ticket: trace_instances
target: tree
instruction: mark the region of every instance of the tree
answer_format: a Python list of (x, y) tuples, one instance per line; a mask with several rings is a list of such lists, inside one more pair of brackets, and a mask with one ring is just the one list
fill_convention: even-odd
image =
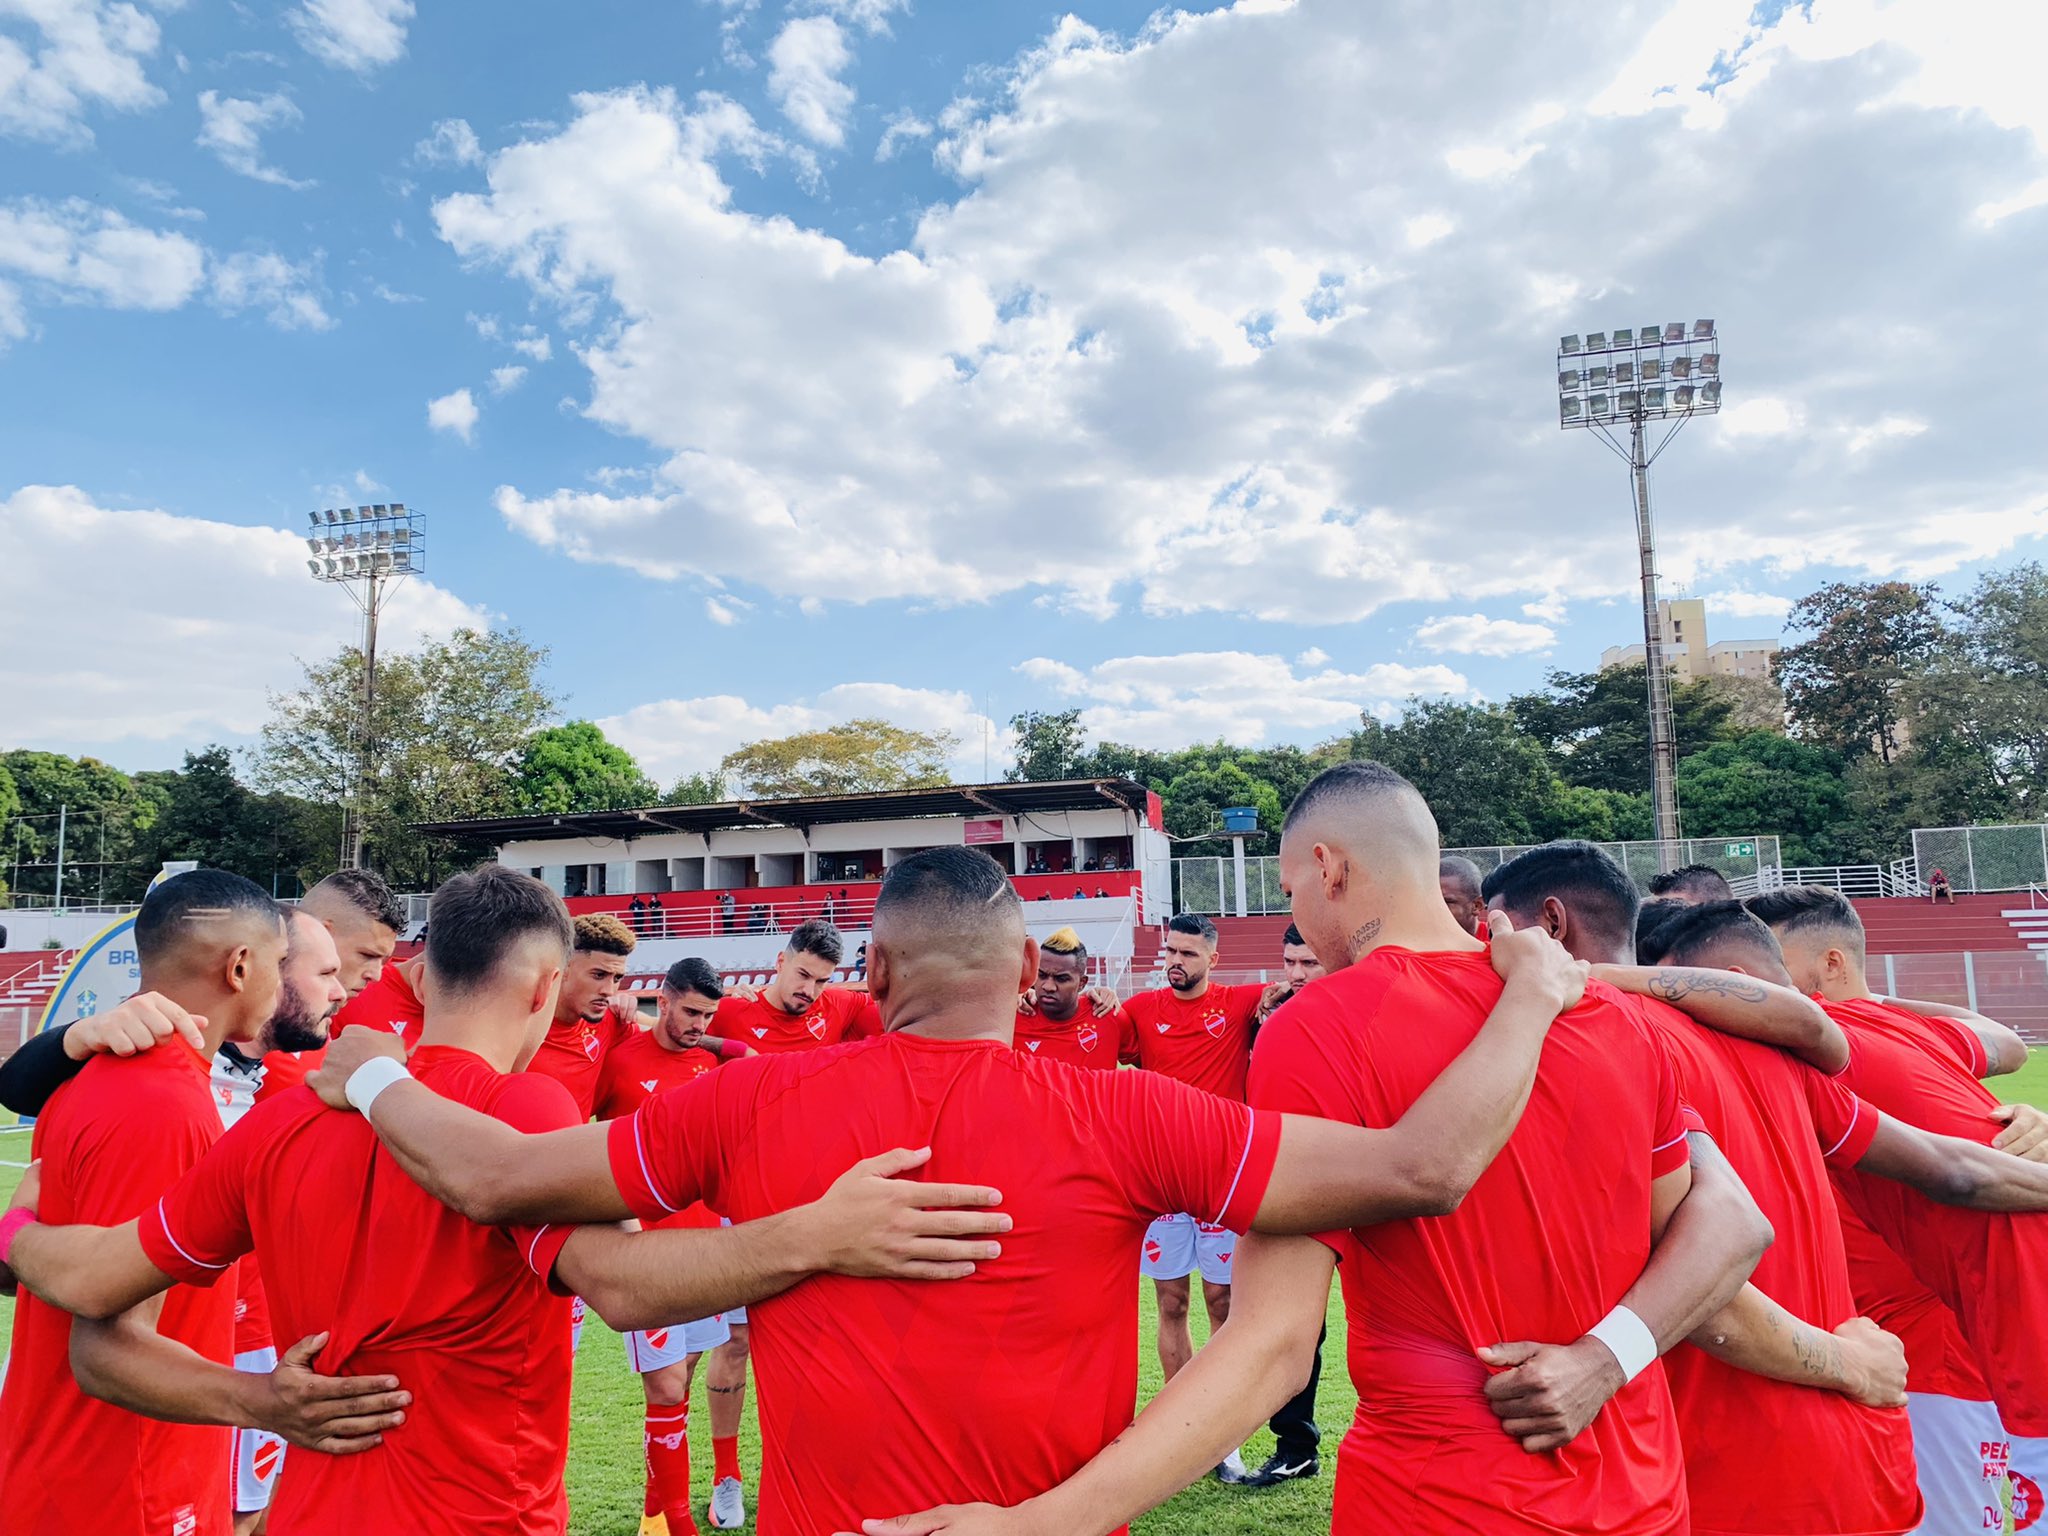
[(161, 794), (162, 807), (139, 846), (151, 870), (170, 860), (192, 859), (203, 865), (241, 874), (280, 895), (295, 895), (335, 868), (338, 854), (339, 816), (335, 809), (281, 793), (259, 794), (238, 781), (228, 749), (218, 745), (185, 754), (182, 771), (137, 773), (137, 792)]
[(1888, 765), (1906, 744), (1910, 685), (1925, 669), (1942, 640), (1942, 623), (1934, 602), (1935, 587), (1896, 582), (1831, 584), (1802, 599), (1789, 613), (1787, 629), (1811, 633), (1810, 637), (1780, 652), (1774, 668), (1796, 736), (1851, 758), (1872, 752)]
[[(515, 770), (529, 737), (555, 712), (556, 700), (537, 678), (547, 653), (513, 632), (463, 630), (414, 652), (390, 654), (379, 661), (374, 721), (376, 756), (362, 811), (366, 858), (400, 889), (430, 889), (450, 870), (481, 855), (456, 855), (445, 845), (411, 832), (411, 823), (497, 815), (512, 809)], [(308, 665), (300, 689), (274, 696), (255, 757), (258, 783), (327, 804), (347, 804), (355, 794), (355, 735), (360, 715), (363, 657), (351, 646), (329, 660)]]
[(1074, 765), (1081, 760), (1086, 744), (1079, 708), (1060, 712), (1029, 711), (1012, 717), (1010, 723), (1015, 745), (1015, 763), (1004, 775), (1009, 781), (1033, 781), (1056, 780), (1075, 776)]
[(528, 737), (513, 776), (512, 801), (518, 811), (530, 813), (570, 812), (639, 808), (655, 804), (661, 793), (627, 750), (609, 741), (596, 723), (576, 721), (542, 729)]
[(1693, 838), (1744, 837), (1774, 833), (1781, 837), (1781, 855), (1786, 865), (1840, 863), (1853, 845), (1841, 756), (1831, 750), (1768, 732), (1754, 732), (1735, 740), (1712, 745), (1681, 763), (1676, 780), (1687, 834)]
[(871, 792), (942, 785), (950, 781), (949, 762), (959, 740), (952, 732), (921, 732), (870, 718), (742, 746), (721, 760), (720, 777), (736, 782), (743, 794), (767, 798)]
[[(11, 846), (13, 831), (12, 824), (20, 809), (20, 800), (12, 775), (4, 765), (0, 763), (0, 852)], [(0, 896), (6, 896), (8, 887), (5, 876), (0, 874)]]
[(1559, 819), (1562, 786), (1541, 743), (1523, 731), (1507, 708), (1436, 700), (1411, 700), (1402, 719), (1389, 725), (1365, 715), (1362, 729), (1343, 743), (1341, 756), (1380, 761), (1407, 777), (1431, 805), (1445, 847), (1525, 844), (1544, 839)]
[(1991, 813), (2029, 821), (2048, 817), (2048, 570), (2030, 561), (2006, 571), (1985, 573), (1969, 595), (1949, 606), (1956, 621), (1943, 636), (1923, 674), (1910, 689), (1916, 747), (1972, 760), (1991, 794), (1980, 796), (1999, 807)]
[[(1648, 668), (1638, 665), (1585, 673), (1550, 672), (1544, 691), (1512, 697), (1506, 707), (1519, 727), (1542, 743), (1560, 777), (1570, 784), (1627, 794), (1643, 793), (1649, 785), (1651, 768), (1647, 704)], [(1728, 736), (1733, 699), (1705, 681), (1673, 682), (1672, 693), (1674, 732), (1680, 759)]]
[(660, 798), (659, 804), (667, 806), (714, 804), (724, 801), (727, 797), (725, 782), (719, 773), (709, 772), (682, 775)]
[(1693, 683), (1704, 697), (1726, 707), (1722, 730), (1731, 737), (1757, 730), (1766, 730), (1783, 734), (1785, 727), (1785, 699), (1782, 691), (1770, 678), (1712, 674)]
[(67, 899), (131, 900), (140, 897), (154, 868), (136, 846), (162, 807), (161, 794), (140, 792), (131, 777), (97, 759), (21, 749), (0, 755), (0, 762), (15, 787), (19, 808), (10, 824), (4, 858), (18, 876), (13, 886), (16, 894), (54, 894), (60, 808), (65, 826), (65, 890)]

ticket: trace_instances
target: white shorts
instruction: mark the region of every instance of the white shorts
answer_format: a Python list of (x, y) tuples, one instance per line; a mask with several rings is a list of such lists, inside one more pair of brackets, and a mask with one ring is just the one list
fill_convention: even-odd
[(1232, 1259), (1238, 1236), (1227, 1229), (1197, 1221), (1192, 1216), (1182, 1213), (1154, 1219), (1145, 1236), (1141, 1257), (1141, 1275), (1157, 1280), (1184, 1279), (1198, 1268), (1204, 1282), (1223, 1286), (1231, 1283)]
[(1918, 1536), (1978, 1536), (2005, 1530), (2008, 1472), (2013, 1452), (1995, 1404), (1932, 1394), (1908, 1393), (1908, 1400), (1919, 1486), (1927, 1509)]
[[(744, 1326), (748, 1323), (747, 1309), (742, 1306), (731, 1309), (721, 1315), (722, 1320), (732, 1326)], [(732, 1224), (730, 1218), (720, 1217), (721, 1226), (729, 1228)]]
[(628, 1364), (633, 1371), (643, 1374), (682, 1363), (690, 1357), (724, 1344), (730, 1336), (730, 1329), (722, 1316), (658, 1329), (633, 1331), (624, 1335)]
[(572, 1354), (580, 1350), (580, 1344), (586, 1316), (586, 1307), (583, 1299), (579, 1296), (572, 1296), (570, 1300), (570, 1323), (572, 1335)]
[[(265, 1430), (237, 1427), (231, 1429), (231, 1453), (233, 1508), (236, 1514), (254, 1513), (268, 1508), (287, 1445), (281, 1437)], [(279, 1356), (273, 1347), (236, 1354), (234, 1362), (235, 1369), (252, 1374), (268, 1374), (276, 1368)]]

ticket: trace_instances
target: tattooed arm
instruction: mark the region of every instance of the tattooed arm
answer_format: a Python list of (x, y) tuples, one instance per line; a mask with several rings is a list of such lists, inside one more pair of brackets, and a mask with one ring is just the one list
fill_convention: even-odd
[(1676, 1007), (1706, 1027), (1787, 1050), (1830, 1076), (1841, 1072), (1849, 1062), (1849, 1045), (1841, 1029), (1819, 1004), (1795, 990), (1740, 973), (1693, 967), (1647, 967), (1609, 964), (1593, 966), (1593, 976), (1621, 990), (1655, 998)]
[(1689, 1342), (1724, 1363), (1764, 1378), (1836, 1392), (1870, 1407), (1899, 1407), (1905, 1403), (1905, 1357), (1902, 1343), (1866, 1317), (1851, 1318), (1831, 1333), (1799, 1319), (1751, 1285), (1745, 1285), (1737, 1299), (1692, 1335)]

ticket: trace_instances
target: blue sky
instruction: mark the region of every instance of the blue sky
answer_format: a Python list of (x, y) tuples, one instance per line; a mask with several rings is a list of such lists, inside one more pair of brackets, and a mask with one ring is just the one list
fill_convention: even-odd
[(1775, 633), (1784, 602), (1831, 578), (1904, 574), (1958, 589), (1986, 565), (2042, 556), (2048, 523), (2038, 330), (2048, 219), (2048, 109), (2011, 39), (2030, 7), (1627, 5), (1568, 20), (1543, 7), (1251, 3), (1155, 16), (1146, 6), (823, 0), (597, 0), (579, 7), (318, 0), (289, 6), (51, 0), (39, 22), (0, 16), (0, 744), (93, 752), (129, 768), (172, 765), (188, 747), (252, 739), (268, 692), (351, 634), (346, 598), (310, 582), (282, 530), (329, 502), (403, 499), (431, 517), (431, 573), (399, 600), (394, 637), (490, 617), (545, 643), (569, 715), (599, 719), (663, 777), (708, 766), (739, 741), (870, 712), (962, 735), (961, 771), (981, 771), (984, 716), (1078, 705), (1098, 735), (1157, 744), (1317, 740), (1414, 692), (1494, 698), (1595, 658), (1635, 629), (1626, 478), (1594, 442), (1556, 432), (1548, 376), (1559, 332), (1714, 314), (1726, 338), (1729, 411), (1680, 438), (1656, 478), (1668, 575), (1712, 604), (1715, 639)]

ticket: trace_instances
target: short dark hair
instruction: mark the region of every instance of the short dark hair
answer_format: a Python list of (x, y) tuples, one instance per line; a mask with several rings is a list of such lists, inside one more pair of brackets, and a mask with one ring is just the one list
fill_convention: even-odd
[(664, 976), (663, 987), (673, 994), (695, 993), (715, 1001), (723, 998), (724, 988), (719, 975), (709, 962), (698, 956), (686, 956), (670, 966)]
[(1662, 957), (1661, 937), (1664, 929), (1673, 919), (1695, 905), (1680, 898), (1665, 896), (1642, 902), (1637, 911), (1635, 926), (1635, 948), (1638, 965), (1655, 965)]
[(510, 952), (536, 935), (556, 943), (565, 964), (575, 939), (574, 927), (564, 901), (540, 881), (504, 866), (489, 865), (449, 878), (433, 893), (429, 907), (425, 956), (437, 982), (455, 992), (468, 991), (488, 979)]
[(1283, 948), (1291, 946), (1308, 947), (1296, 924), (1290, 921), (1283, 935)]
[(1865, 932), (1863, 922), (1851, 903), (1837, 891), (1826, 887), (1794, 886), (1758, 894), (1745, 903), (1746, 908), (1773, 930), (1788, 933), (1819, 931), (1838, 936), (1860, 957), (1864, 952)]
[(1402, 792), (1416, 793), (1411, 782), (1387, 765), (1374, 761), (1360, 760), (1336, 764), (1320, 773), (1301, 790), (1289, 807), (1283, 822), (1283, 833), (1291, 829), (1321, 802), (1327, 799), (1373, 797)]
[(159, 883), (147, 893), (135, 919), (133, 933), (139, 965), (149, 967), (166, 962), (201, 922), (238, 915), (253, 919), (268, 917), (273, 924), (284, 921), (284, 909), (252, 880), (220, 869), (199, 869), (181, 873)]
[(1596, 845), (1579, 839), (1557, 840), (1526, 851), (1491, 871), (1480, 886), (1485, 901), (1514, 915), (1532, 913), (1546, 897), (1555, 897), (1567, 906), (1575, 926), (1582, 924), (1598, 939), (1603, 953), (1633, 948), (1640, 897), (1626, 873)]
[(1695, 863), (1651, 877), (1647, 887), (1652, 895), (1688, 894), (1700, 900), (1712, 901), (1733, 899), (1733, 890), (1725, 875), (1713, 866), (1701, 863)]
[(623, 957), (630, 955), (637, 946), (637, 937), (617, 916), (606, 912), (581, 914), (573, 919), (573, 949), (578, 952), (591, 952)]
[[(991, 912), (1013, 906), (1021, 923), (1021, 906), (1008, 876), (990, 855), (980, 849), (963, 847), (927, 848), (896, 863), (885, 876), (876, 899), (875, 916), (878, 923), (898, 906), (948, 907), (965, 911)], [(830, 958), (837, 959), (839, 934), (828, 925), (824, 926), (834, 949)], [(790, 947), (797, 947), (794, 933)], [(798, 932), (815, 925), (806, 923)]]
[(842, 934), (835, 925), (820, 918), (813, 918), (799, 923), (789, 936), (786, 947), (791, 954), (810, 954), (835, 966), (839, 963), (844, 951)]
[(1167, 931), (1188, 936), (1199, 937), (1212, 946), (1218, 942), (1219, 931), (1215, 923), (1205, 915), (1185, 912), (1172, 916), (1167, 925)]
[(395, 932), (403, 932), (407, 925), (406, 909), (382, 877), (367, 869), (354, 868), (337, 871), (321, 880), (307, 893), (309, 897), (323, 891), (333, 894), (375, 922)]
[(1782, 950), (1772, 930), (1738, 901), (1689, 904), (1670, 918), (1655, 934), (1664, 951), (1665, 964), (1690, 965), (1703, 963), (1706, 957), (1732, 945), (1772, 959), (1782, 965)]
[(1476, 893), (1483, 894), (1483, 882), (1481, 872), (1477, 864), (1470, 859), (1459, 855), (1446, 854), (1439, 858), (1438, 872), (1439, 880), (1454, 878), (1469, 885)]

